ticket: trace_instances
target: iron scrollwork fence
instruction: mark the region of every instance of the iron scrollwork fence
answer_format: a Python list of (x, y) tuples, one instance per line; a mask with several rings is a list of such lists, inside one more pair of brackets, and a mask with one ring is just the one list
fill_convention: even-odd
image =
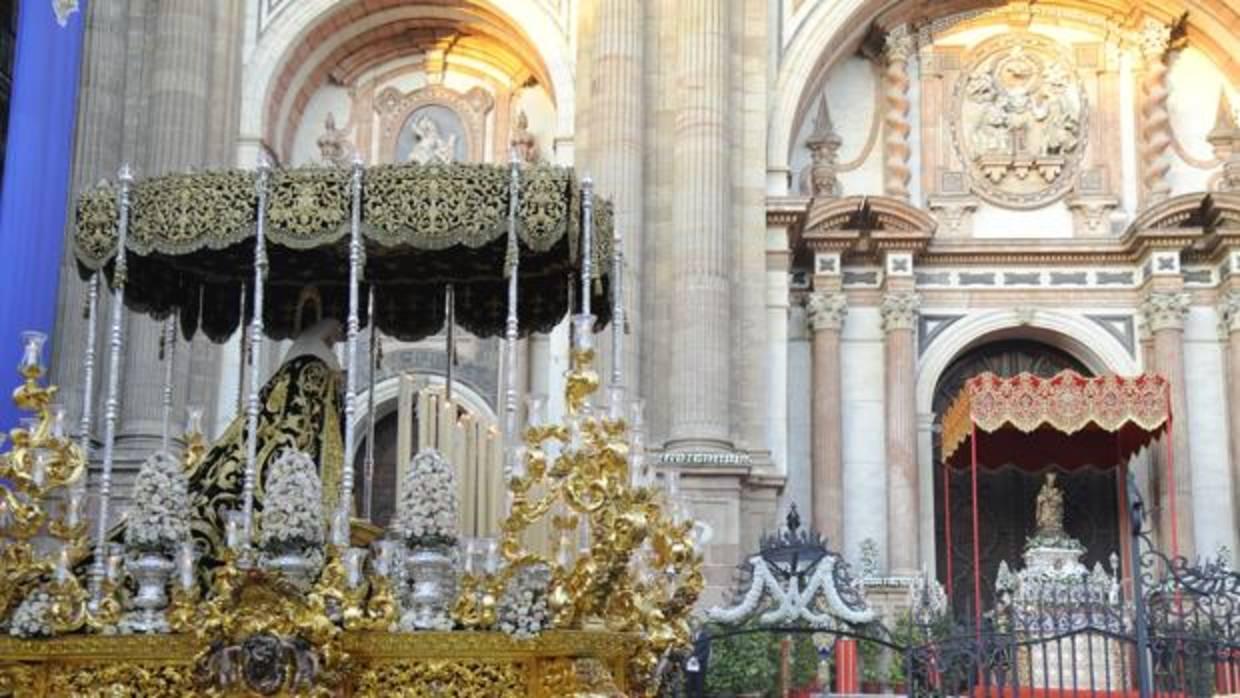
[[(684, 657), (683, 696), (723, 696), (711, 674), (722, 670), (712, 649), (743, 637), (812, 638), (834, 677), (815, 689), (789, 692), (788, 672), (776, 673), (771, 686), (750, 688), (756, 696), (836, 694), (834, 680), (849, 662), (835, 649), (848, 640), (872, 651), (858, 661), (883, 663), (892, 679), (862, 688), (894, 695), (1035, 698), (1189, 698), (1240, 694), (1240, 576), (1223, 557), (1194, 561), (1165, 555), (1154, 545), (1145, 523), (1143, 500), (1130, 482), (1131, 559), (1137, 572), (1109, 589), (1096, 575), (1073, 584), (1048, 585), (1019, 597), (1000, 592), (978, 626), (971, 611), (955, 614), (932, 603), (931, 580), (922, 579), (923, 590), (913, 589), (910, 611), (897, 620), (884, 622), (871, 613), (858, 583), (849, 576), (847, 565), (812, 532), (798, 532), (799, 520), (790, 516), (788, 531), (765, 540), (761, 551), (744, 564), (735, 605), (707, 613), (717, 621), (703, 625), (693, 654)], [(813, 586), (818, 564), (832, 564), (832, 584)], [(836, 609), (834, 601), (848, 599)]]

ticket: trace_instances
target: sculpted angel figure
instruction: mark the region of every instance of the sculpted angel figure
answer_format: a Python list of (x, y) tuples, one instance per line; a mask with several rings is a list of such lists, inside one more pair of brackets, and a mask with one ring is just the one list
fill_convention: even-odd
[(413, 123), (413, 132), (415, 141), (409, 156), (409, 161), (419, 164), (427, 164), (448, 163), (454, 160), (457, 137), (454, 133), (446, 137), (442, 134), (437, 123), (431, 117), (423, 115)]

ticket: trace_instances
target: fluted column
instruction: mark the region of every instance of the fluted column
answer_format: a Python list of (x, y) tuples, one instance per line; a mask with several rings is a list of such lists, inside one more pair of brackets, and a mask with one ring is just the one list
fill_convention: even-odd
[[(212, 70), (212, 4), (193, 0), (165, 0), (157, 4), (153, 30), (154, 50), (149, 62), (150, 82), (145, 135), (148, 150), (138, 174), (149, 176), (201, 167), (205, 164), (210, 112), (210, 78)], [(128, 320), (128, 349), (122, 407), (121, 442), (127, 454), (142, 456), (158, 442), (161, 418), (162, 371), (158, 370), (161, 323), (133, 313)], [(189, 371), (179, 370), (174, 415), (183, 411)], [(188, 353), (183, 346), (176, 351), (183, 357)]]
[(1219, 304), (1220, 330), (1226, 344), (1226, 380), (1228, 408), (1231, 466), (1230, 473), (1233, 506), (1236, 515), (1235, 530), (1240, 531), (1240, 290), (1232, 289), (1223, 296)]
[[(102, 179), (112, 179), (122, 163), (125, 113), (124, 102), (126, 75), (126, 41), (128, 21), (128, 4), (111, 2), (92, 2), (86, 6), (87, 20), (82, 60), (73, 170), (73, 195), (93, 186)], [(82, 352), (86, 344), (87, 323), (83, 319), (83, 303), (87, 286), (79, 278), (70, 243), (66, 242), (66, 250), (61, 263), (58, 318), (53, 346), (53, 382), (61, 387), (61, 396), (74, 424), (82, 411), (81, 399), (84, 393)], [(102, 286), (97, 318), (108, 318), (110, 301), (106, 286)], [(106, 322), (99, 320), (96, 329), (96, 347), (105, 347)], [(97, 354), (96, 366), (101, 365), (105, 352)], [(97, 385), (103, 371), (95, 370), (94, 378)], [(100, 393), (97, 389), (94, 394), (98, 404)], [(95, 409), (94, 414), (102, 414), (102, 409)]]
[(912, 574), (918, 571), (919, 523), (918, 473), (916, 456), (915, 353), (914, 333), (920, 302), (919, 296), (911, 290), (888, 291), (882, 298), (880, 309), (885, 337), (885, 409), (888, 482), (888, 545), (889, 569), (896, 574)]
[(885, 70), (883, 78), (884, 102), (884, 191), (886, 195), (908, 200), (910, 196), (909, 186), (911, 179), (910, 159), (911, 155), (910, 136), (911, 131), (909, 90), (910, 84), (908, 65), (915, 49), (915, 43), (906, 26), (899, 26), (887, 35), (884, 54)]
[(1170, 120), (1167, 104), (1168, 97), (1166, 56), (1171, 32), (1169, 27), (1151, 18), (1147, 18), (1141, 32), (1141, 53), (1145, 64), (1141, 87), (1141, 114), (1142, 118), (1140, 147), (1141, 163), (1141, 177), (1146, 205), (1166, 199), (1171, 191), (1167, 178), (1170, 167), (1168, 154), (1172, 143)]
[(812, 463), (812, 507), (814, 528), (821, 533), (837, 548), (843, 544), (843, 468), (841, 363), (840, 356), (841, 332), (847, 311), (847, 299), (842, 291), (818, 291), (811, 295), (806, 305), (813, 338), (812, 349), (811, 455)]
[(672, 311), (670, 448), (730, 448), (731, 327), (728, 176), (730, 168), (727, 110), (727, 93), (729, 68), (727, 4), (714, 0), (684, 0), (676, 5), (676, 19), (679, 33), (673, 175), (674, 186), (673, 249), (675, 272), (672, 297), (676, 299)]
[(643, 62), (644, 58), (643, 0), (601, 0), (598, 4), (591, 100), (593, 118), (589, 124), (593, 171), (598, 193), (610, 199), (615, 207), (615, 224), (623, 234), (626, 270), (623, 281), (626, 321), (632, 332), (625, 337), (622, 361), (626, 382), (635, 393), (640, 387), (640, 362), (638, 358), (638, 342), (642, 332), (641, 295), (647, 287), (642, 282), (643, 215), (642, 192), (643, 182), (644, 114)]
[[(1178, 553), (1192, 559), (1194, 538), (1191, 499), (1191, 480), (1192, 470), (1190, 458), (1183, 339), (1184, 323), (1191, 299), (1190, 294), (1180, 291), (1153, 291), (1146, 296), (1141, 308), (1146, 324), (1153, 336), (1153, 348), (1158, 372), (1168, 380), (1173, 415), (1172, 438), (1174, 482), (1166, 482), (1166, 450), (1161, 445), (1154, 450), (1156, 474), (1155, 479), (1162, 484), (1159, 488), (1159, 517), (1160, 537), (1165, 552), (1171, 554), (1173, 546)], [(1177, 546), (1172, 545), (1171, 497), (1175, 497)]]

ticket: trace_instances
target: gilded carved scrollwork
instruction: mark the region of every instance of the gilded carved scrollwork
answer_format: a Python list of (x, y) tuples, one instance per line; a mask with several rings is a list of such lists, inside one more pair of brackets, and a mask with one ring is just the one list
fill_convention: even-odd
[(527, 679), (523, 664), (517, 662), (419, 660), (378, 664), (362, 668), (355, 688), (358, 695), (398, 698), (419, 698), (423, 696), (452, 695), (461, 698), (522, 698), (527, 695)]

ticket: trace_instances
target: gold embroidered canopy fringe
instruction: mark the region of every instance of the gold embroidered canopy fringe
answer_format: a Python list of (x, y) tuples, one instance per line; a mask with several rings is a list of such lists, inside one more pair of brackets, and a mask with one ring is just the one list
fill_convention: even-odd
[[(365, 246), (364, 283), (375, 285), (378, 329), (404, 341), (435, 334), (444, 323), (446, 284), (454, 284), (457, 323), (477, 336), (503, 335), (505, 319), (505, 263), (510, 173), (508, 165), (473, 164), (405, 165), (366, 167), (363, 176), (361, 215)], [(254, 172), (234, 170), (154, 177), (134, 184), (127, 248), (126, 306), (160, 318), (176, 312), (185, 337), (201, 331), (216, 342), (229, 338), (242, 320), (241, 297), (252, 272), (257, 199)], [(347, 309), (351, 171), (347, 168), (311, 167), (271, 172), (266, 235), (269, 263), (264, 319), (266, 333), (275, 338), (295, 337), (306, 304), (313, 303), (329, 316), (344, 318)], [(522, 261), (519, 313), (522, 333), (550, 331), (566, 314), (578, 258), (581, 189), (571, 168), (541, 165), (522, 168), (516, 225)], [(112, 280), (118, 235), (117, 189), (105, 184), (78, 197), (74, 250), (83, 279), (101, 268)], [(595, 307), (602, 324), (608, 322), (607, 282), (612, 234), (612, 207), (601, 200), (594, 207), (593, 259)], [(253, 310), (246, 293), (246, 316)]]

